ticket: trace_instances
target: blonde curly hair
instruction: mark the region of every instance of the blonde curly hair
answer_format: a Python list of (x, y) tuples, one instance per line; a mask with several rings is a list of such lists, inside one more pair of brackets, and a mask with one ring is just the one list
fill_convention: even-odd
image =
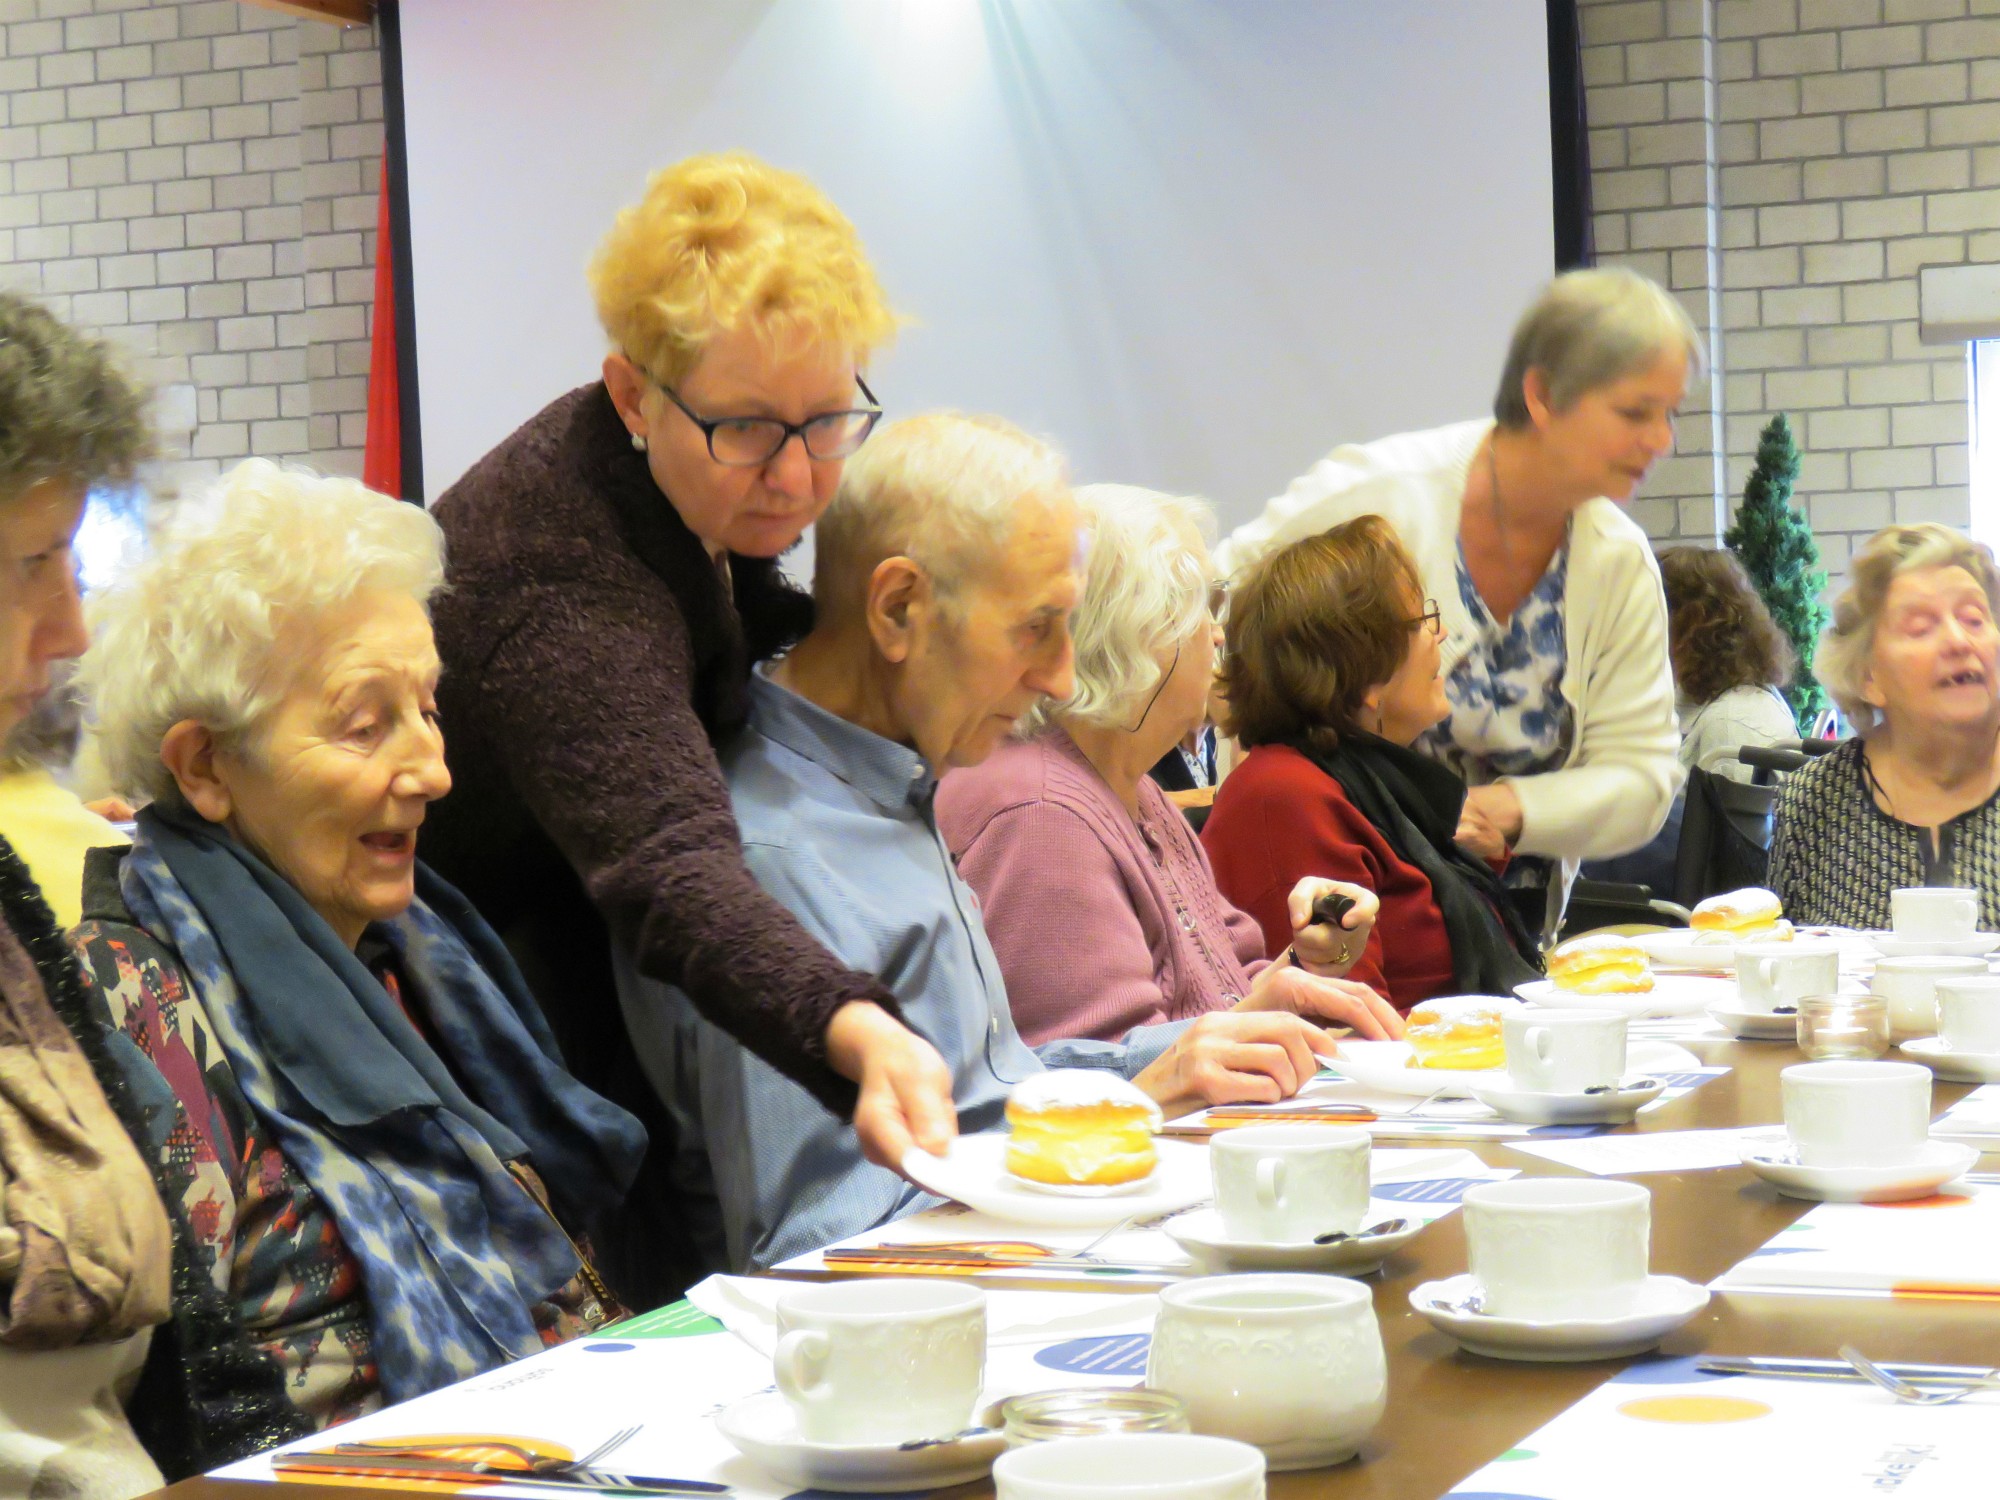
[(775, 341), (803, 338), (845, 346), (860, 360), (892, 338), (897, 326), (852, 223), (811, 182), (740, 152), (691, 157), (654, 174), (641, 201), (622, 210), (590, 262), (589, 277), (600, 321), (612, 344), (654, 379), (673, 386), (686, 377), (715, 333), (749, 326)]

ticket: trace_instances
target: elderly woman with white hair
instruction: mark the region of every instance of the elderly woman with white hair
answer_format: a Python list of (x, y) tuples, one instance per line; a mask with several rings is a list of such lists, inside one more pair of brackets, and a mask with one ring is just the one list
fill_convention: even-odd
[(1491, 418), (1335, 449), (1218, 550), (1233, 574), (1277, 548), (1367, 513), (1386, 517), (1411, 556), (1445, 631), (1443, 669), (1450, 712), (1416, 747), (1458, 773), (1470, 785), (1457, 835), (1466, 850), (1489, 861), (1508, 856), (1508, 881), (1530, 924), (1554, 936), (1578, 862), (1622, 853), (1646, 843), (1663, 824), (1681, 780), (1665, 607), (1657, 565), (1643, 530), (1619, 509), (1673, 443), (1677, 412), (1705, 355), (1687, 313), (1665, 290), (1627, 269), (1594, 269), (1556, 277), (1516, 326)]
[[(162, 1191), (185, 1210), (207, 1278), (225, 1292), (236, 1329), (278, 1369), (301, 1417), (320, 1426), (454, 1382), (600, 1325), (617, 1311), (573, 1235), (626, 1192), (645, 1144), (636, 1122), (571, 1079), (510, 957), (466, 901), (416, 860), (425, 809), (450, 788), (435, 704), (439, 665), (426, 608), (444, 576), (439, 529), (424, 511), (361, 488), (251, 460), (185, 509), (124, 586), (101, 601), (83, 668), (107, 768), (120, 788), (147, 800), (130, 850), (100, 851), (86, 873), (85, 919), (71, 936), (110, 1057), (151, 1110), (143, 1146)], [(183, 1346), (179, 1358), (194, 1369), (206, 1351)]]
[(1893, 526), (1875, 534), (1856, 554), (1817, 661), (1819, 675), (1858, 734), (1786, 779), (1774, 831), (1769, 880), (1794, 921), (1877, 929), (1890, 926), (1890, 891), (1911, 886), (1969, 887), (1980, 891), (1983, 928), (2000, 927), (2000, 626), (2000, 573), (1988, 548), (1940, 524)]
[[(942, 780), (937, 801), (939, 824), (964, 877), (977, 892), (1017, 1025), (1030, 1046), (1064, 1038), (1121, 1039), (1137, 1027), (1184, 1020), (1222, 1009), (1288, 1011), (1376, 1038), (1401, 1035), (1397, 1012), (1371, 989), (1341, 979), (1363, 950), (1377, 906), (1374, 894), (1361, 887), (1305, 877), (1289, 893), (1293, 946), (1271, 962), (1258, 923), (1221, 897), (1201, 843), (1147, 771), (1206, 715), (1218, 634), (1208, 606), (1211, 567), (1203, 537), (1210, 516), (1202, 502), (1120, 485), (1095, 485), (1074, 492), (1091, 537), (1088, 583), (1073, 620), (1076, 688), (1066, 702), (1045, 705), (1024, 721), (1026, 736)], [(1337, 930), (1311, 915), (1316, 899), (1337, 892), (1355, 902)]]

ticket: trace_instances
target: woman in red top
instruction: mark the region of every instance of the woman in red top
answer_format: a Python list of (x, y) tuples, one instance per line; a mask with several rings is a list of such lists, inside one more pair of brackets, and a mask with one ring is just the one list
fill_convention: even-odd
[(1291, 938), (1285, 897), (1305, 873), (1367, 885), (1381, 901), (1377, 924), (1349, 977), (1375, 987), (1402, 1011), (1439, 993), (1501, 993), (1537, 974), (1536, 947), (1493, 870), (1454, 841), (1466, 787), (1453, 772), (1408, 747), (1449, 710), (1439, 672), (1441, 632), (1437, 607), (1424, 599), (1414, 566), (1386, 521), (1370, 514), (1295, 543), (1258, 564), (1231, 596), (1223, 677), (1233, 733), (1249, 753), (1221, 785), (1202, 838), (1224, 896), (1258, 920), (1274, 953)]

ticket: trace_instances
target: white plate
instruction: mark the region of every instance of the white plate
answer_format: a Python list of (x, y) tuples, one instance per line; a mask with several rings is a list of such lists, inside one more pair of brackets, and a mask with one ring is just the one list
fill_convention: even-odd
[(1640, 1108), (1661, 1095), (1667, 1087), (1661, 1079), (1644, 1076), (1628, 1076), (1616, 1090), (1600, 1093), (1556, 1093), (1519, 1089), (1508, 1075), (1503, 1074), (1496, 1080), (1472, 1085), (1473, 1096), (1509, 1121), (1533, 1125), (1628, 1122)]
[[(1477, 1085), (1501, 1083), (1506, 1077), (1504, 1069), (1474, 1070), (1423, 1069), (1409, 1066), (1411, 1051), (1408, 1043), (1343, 1040), (1338, 1043), (1339, 1066), (1354, 1082), (1378, 1091), (1421, 1098), (1447, 1086), (1455, 1096), (1471, 1097)], [(1635, 1072), (1676, 1072), (1702, 1067), (1700, 1060), (1687, 1050), (1662, 1041), (1633, 1037), (1628, 1042), (1627, 1067)]]
[(1698, 1013), (1711, 1005), (1731, 1003), (1738, 998), (1735, 981), (1702, 976), (1655, 974), (1651, 991), (1588, 995), (1558, 989), (1552, 981), (1544, 979), (1516, 986), (1515, 993), (1526, 1002), (1549, 1008), (1578, 1008), (1622, 1010), (1635, 1019), (1653, 1019)]
[(1739, 1038), (1767, 1040), (1797, 1040), (1797, 1015), (1736, 1010), (1733, 1006), (1711, 1005), (1706, 1011), (1710, 1017)]
[[(716, 1415), (716, 1426), (723, 1436), (750, 1459), (787, 1484), (838, 1492), (894, 1492), (942, 1488), (984, 1478), (1006, 1446), (1004, 1433), (996, 1431), (907, 1452), (894, 1445), (814, 1443), (800, 1437), (790, 1404), (777, 1391), (764, 1391), (732, 1404)], [(982, 1420), (998, 1414), (982, 1411)]]
[(1718, 934), (1713, 940), (1703, 941), (1696, 938), (1688, 928), (1635, 935), (1631, 940), (1645, 952), (1652, 965), (1703, 969), (1732, 970), (1738, 939)]
[(995, 1132), (956, 1137), (943, 1158), (913, 1148), (902, 1161), (905, 1174), (927, 1189), (1003, 1220), (1054, 1227), (1106, 1227), (1134, 1217), (1152, 1218), (1207, 1200), (1214, 1194), (1206, 1146), (1168, 1140), (1155, 1141), (1159, 1165), (1135, 1190), (1108, 1196), (1079, 1197), (1044, 1193), (1004, 1170), (1007, 1135)]
[(1410, 1241), (1425, 1225), (1410, 1219), (1408, 1227), (1393, 1234), (1367, 1236), (1330, 1245), (1286, 1244), (1229, 1239), (1219, 1212), (1212, 1208), (1197, 1208), (1167, 1221), (1162, 1228), (1187, 1252), (1204, 1275), (1231, 1271), (1307, 1271), (1352, 1276), (1367, 1275), (1378, 1269), (1388, 1254)]
[(1894, 1202), (1924, 1197), (1969, 1170), (1981, 1154), (1977, 1147), (1939, 1140), (1927, 1140), (1911, 1161), (1890, 1166), (1842, 1167), (1807, 1167), (1798, 1162), (1790, 1139), (1780, 1132), (1745, 1138), (1740, 1146), (1743, 1163), (1786, 1196), (1820, 1202), (1869, 1203)]
[(1957, 1052), (1945, 1045), (1942, 1038), (1932, 1036), (1908, 1040), (1899, 1044), (1898, 1050), (1931, 1068), (1941, 1078), (1951, 1081), (1986, 1083), (2000, 1082), (2000, 1054)]
[(1866, 934), (1871, 945), (1884, 956), (1944, 956), (1985, 957), (2000, 948), (2000, 933), (1976, 933), (1964, 939), (1917, 939), (1896, 937), (1892, 932), (1872, 931)]
[(1410, 1306), (1469, 1352), (1499, 1359), (1540, 1362), (1563, 1362), (1621, 1358), (1649, 1350), (1670, 1332), (1688, 1322), (1708, 1304), (1708, 1289), (1673, 1276), (1649, 1275), (1631, 1312), (1612, 1319), (1537, 1321), (1501, 1318), (1450, 1307), (1479, 1292), (1479, 1282), (1467, 1274), (1419, 1285), (1410, 1293)]

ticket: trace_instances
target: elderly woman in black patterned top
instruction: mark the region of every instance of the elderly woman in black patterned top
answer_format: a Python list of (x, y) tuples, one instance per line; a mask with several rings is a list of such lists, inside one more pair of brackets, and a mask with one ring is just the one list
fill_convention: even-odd
[(1788, 779), (1777, 817), (1770, 882), (1795, 922), (1887, 928), (1891, 889), (1919, 885), (1969, 886), (1981, 890), (1984, 926), (2000, 924), (2000, 624), (2000, 573), (1988, 548), (1941, 524), (1893, 526), (1878, 533), (1856, 554), (1818, 663), (1820, 675), (1858, 735)]

